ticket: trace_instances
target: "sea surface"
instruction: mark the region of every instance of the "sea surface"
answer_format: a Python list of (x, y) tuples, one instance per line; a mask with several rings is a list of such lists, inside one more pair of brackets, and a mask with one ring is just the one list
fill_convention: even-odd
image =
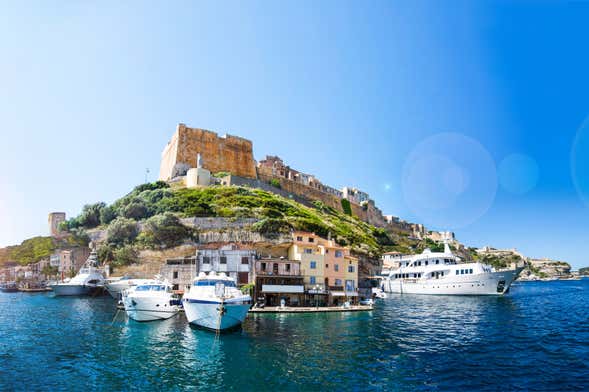
[(507, 297), (467, 297), (394, 295), (378, 302), (374, 311), (354, 313), (250, 315), (240, 331), (219, 335), (190, 327), (182, 314), (167, 321), (139, 323), (116, 314), (115, 303), (110, 297), (92, 298), (54, 297), (50, 294), (0, 293), (0, 391), (119, 390), (164, 391), (203, 390), (291, 390), (462, 391), (589, 390), (589, 283), (588, 279), (580, 281), (529, 282), (515, 285)]

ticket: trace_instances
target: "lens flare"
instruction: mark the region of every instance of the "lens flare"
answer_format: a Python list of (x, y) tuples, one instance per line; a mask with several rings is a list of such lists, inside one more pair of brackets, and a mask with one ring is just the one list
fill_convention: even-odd
[(539, 170), (538, 165), (534, 159), (526, 155), (517, 153), (518, 154), (512, 154), (503, 159), (499, 165), (498, 172), (499, 182), (502, 187), (509, 192), (516, 194), (525, 194), (535, 187), (539, 178)]
[(491, 206), (497, 190), (497, 175), (494, 161), (486, 149), (475, 139), (456, 133), (442, 133), (430, 137), (418, 144), (410, 153), (404, 165), (402, 173), (402, 189), (405, 200), (411, 211), (427, 225), (443, 228), (460, 228), (472, 223), (482, 216)]

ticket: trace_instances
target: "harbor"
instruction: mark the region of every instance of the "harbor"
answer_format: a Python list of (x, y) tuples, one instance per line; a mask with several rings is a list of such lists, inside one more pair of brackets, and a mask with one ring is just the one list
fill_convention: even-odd
[[(217, 337), (214, 333), (191, 327), (183, 313), (164, 321), (142, 323), (120, 316), (113, 322), (115, 303), (111, 297), (54, 297), (52, 293), (0, 293), (0, 323), (2, 370), (0, 390), (64, 390), (72, 387), (96, 390), (172, 389), (245, 390), (458, 390), (480, 390), (496, 384), (507, 390), (535, 390), (553, 382), (561, 388), (582, 389), (589, 381), (585, 358), (589, 353), (585, 316), (589, 311), (589, 279), (577, 281), (533, 282), (518, 283), (505, 297), (391, 295), (376, 302), (371, 312), (302, 313), (256, 313), (248, 315), (240, 330)], [(21, 371), (32, 363), (45, 370), (42, 379), (33, 371)], [(563, 351), (548, 350), (556, 343)], [(509, 366), (504, 365), (504, 358), (510, 358)]]

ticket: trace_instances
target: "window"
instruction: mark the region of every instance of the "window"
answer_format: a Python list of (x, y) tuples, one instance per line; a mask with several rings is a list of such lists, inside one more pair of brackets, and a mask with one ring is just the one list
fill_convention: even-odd
[(285, 270), (286, 272), (290, 272), (291, 268), (291, 263), (290, 265), (289, 263), (285, 265)]
[(354, 291), (354, 280), (346, 280), (345, 289), (347, 291)]
[(314, 242), (314, 238), (310, 237), (308, 238), (308, 242), (313, 243)]
[(221, 256), (220, 259), (220, 264), (227, 264), (227, 257), (225, 256)]
[(439, 264), (439, 260), (436, 260), (436, 264)]
[(340, 279), (335, 279), (335, 285), (338, 286), (342, 286), (342, 280)]
[(329, 268), (329, 264), (325, 264), (325, 267), (326, 269)]
[(315, 284), (316, 282), (316, 278), (315, 276), (311, 276), (310, 279), (310, 284)]
[(354, 266), (350, 265), (349, 267), (348, 265), (348, 271), (349, 273), (353, 273), (354, 271)]
[(316, 261), (311, 261), (310, 264), (310, 268), (312, 269), (316, 269)]
[(343, 252), (340, 250), (336, 250), (335, 253), (335, 257), (338, 258), (342, 257), (343, 256)]
[(456, 275), (459, 275), (459, 270), (456, 270)]
[(210, 257), (208, 256), (203, 256), (203, 264), (210, 264)]
[(174, 271), (173, 274), (173, 279), (178, 279), (178, 271)]
[(261, 270), (264, 271), (266, 270), (266, 264), (267, 263), (263, 262), (261, 264)]
[(469, 269), (469, 273), (472, 274), (473, 274), (473, 269)]
[(428, 264), (428, 260), (426, 260), (425, 263), (426, 267)]
[(249, 257), (242, 257), (241, 260), (241, 264), (249, 264)]
[(334, 264), (334, 271), (337, 271), (335, 272), (339, 271), (339, 264)]
[(304, 253), (307, 254), (312, 254), (312, 249), (310, 248), (306, 248), (305, 250), (304, 248)]
[(303, 241), (303, 237), (301, 236), (297, 236), (297, 241)]

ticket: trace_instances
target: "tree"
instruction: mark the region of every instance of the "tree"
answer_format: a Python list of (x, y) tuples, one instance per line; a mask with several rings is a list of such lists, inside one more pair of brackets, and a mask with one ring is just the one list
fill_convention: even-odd
[(143, 232), (140, 237), (143, 243), (150, 246), (159, 246), (172, 247), (180, 244), (186, 239), (192, 237), (192, 230), (183, 225), (180, 221), (178, 217), (173, 214), (168, 212), (163, 214), (157, 215), (150, 218), (146, 221)]
[(122, 266), (127, 265), (134, 264), (138, 262), (138, 254), (134, 247), (130, 245), (127, 245), (123, 247), (114, 251), (114, 256), (113, 265), (118, 266)]
[(117, 217), (117, 215), (115, 209), (111, 206), (106, 206), (100, 210), (100, 223), (104, 225), (108, 224)]
[(58, 268), (54, 266), (50, 266), (48, 265), (44, 267), (43, 268), (41, 272), (42, 272), (42, 274), (48, 277), (54, 276), (58, 274)]
[(129, 204), (123, 208), (122, 213), (124, 217), (136, 220), (146, 219), (149, 215), (149, 211), (147, 207), (143, 201), (137, 200), (139, 201), (134, 201)]
[(107, 230), (107, 243), (115, 245), (122, 245), (132, 243), (138, 235), (138, 228), (136, 222), (130, 219), (122, 217), (119, 217), (111, 222)]
[(97, 227), (100, 223), (100, 216), (101, 210), (105, 208), (106, 204), (103, 202), (93, 204), (85, 205), (83, 208), (82, 212), (78, 218), (80, 224), (86, 228), (92, 228)]
[(112, 245), (107, 244), (103, 244), (98, 247), (97, 251), (97, 255), (99, 262), (104, 263), (110, 262), (114, 260), (114, 255), (115, 247)]

